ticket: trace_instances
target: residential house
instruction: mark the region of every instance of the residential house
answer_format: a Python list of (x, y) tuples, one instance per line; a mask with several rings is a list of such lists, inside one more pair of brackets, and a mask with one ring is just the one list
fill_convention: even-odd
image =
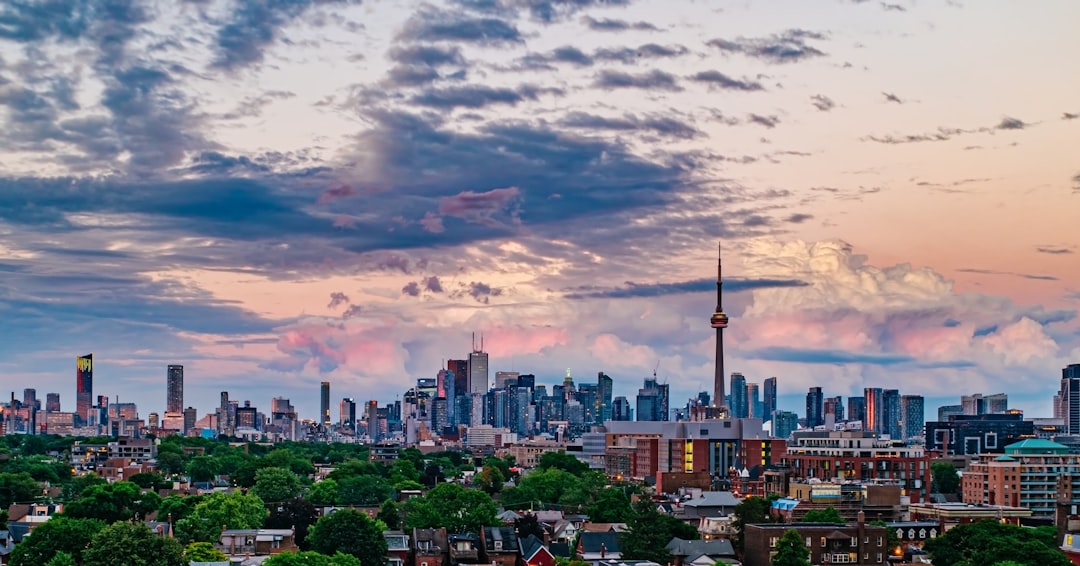
[(412, 535), (414, 548), (413, 557), (413, 566), (442, 566), (449, 564), (448, 559), (449, 543), (445, 528), (437, 529), (414, 529)]
[(497, 514), (496, 518), (505, 524), (512, 524), (523, 516), (511, 510), (505, 510)]
[(587, 522), (582, 524), (580, 530), (583, 532), (614, 532), (616, 533), (625, 531), (628, 528), (626, 523), (595, 523)]
[(520, 552), (518, 539), (513, 526), (504, 526), (500, 527), (484, 527), (480, 532), (481, 543), (485, 556), (485, 562), (494, 566), (517, 566), (518, 558)]
[(617, 533), (612, 531), (606, 532), (581, 532), (575, 553), (578, 558), (591, 563), (595, 566), (602, 560), (618, 560), (621, 556), (621, 549)]
[(704, 517), (713, 517), (730, 515), (739, 501), (730, 491), (707, 491), (701, 492), (700, 496), (691, 498), (681, 503), (683, 519), (697, 521)]
[(718, 562), (726, 564), (739, 564), (732, 543), (728, 540), (685, 540), (674, 537), (665, 548), (674, 556), (673, 566), (712, 566)]
[(244, 555), (266, 556), (288, 551), (297, 551), (298, 547), (295, 540), (295, 531), (291, 529), (227, 529), (222, 531), (217, 548), (229, 556)]
[(734, 516), (731, 515), (716, 517), (703, 517), (699, 519), (698, 528), (698, 532), (703, 540), (728, 539), (733, 537), (737, 534), (734, 525)]
[(62, 513), (63, 509), (63, 504), (59, 503), (55, 504), (51, 503), (32, 503), (28, 504), (12, 504), (8, 510), (8, 523), (26, 523), (37, 524), (42, 523), (48, 520), (54, 515)]
[(480, 564), (481, 562), (479, 541), (477, 535), (472, 533), (454, 533), (448, 535), (450, 565), (469, 564)]
[(408, 562), (410, 549), (409, 544), (409, 536), (404, 532), (399, 530), (383, 531), (383, 537), (387, 544), (388, 553), (387, 566), (404, 566)]
[(810, 553), (809, 559), (812, 564), (855, 564), (880, 566), (886, 563), (890, 551), (887, 547), (887, 527), (866, 524), (864, 515), (860, 513), (856, 524), (828, 523), (754, 524), (745, 525), (745, 546), (743, 562), (746, 566), (769, 566), (776, 549), (777, 541), (789, 530), (796, 530), (803, 539)]
[(543, 541), (538, 538), (531, 534), (519, 543), (522, 566), (556, 566), (555, 558), (551, 551), (544, 545)]
[(579, 529), (573, 522), (565, 520), (561, 520), (551, 525), (551, 539), (553, 542), (572, 543), (577, 536)]

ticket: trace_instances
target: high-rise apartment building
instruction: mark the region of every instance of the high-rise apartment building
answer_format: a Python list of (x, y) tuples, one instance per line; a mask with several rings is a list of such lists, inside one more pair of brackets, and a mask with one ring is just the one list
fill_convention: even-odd
[(339, 424), (346, 429), (355, 431), (356, 417), (356, 404), (354, 400), (350, 398), (343, 398), (339, 405)]
[(917, 395), (902, 395), (901, 400), (902, 428), (902, 438), (905, 440), (923, 436), (925, 425), (925, 414), (924, 397)]
[(478, 394), (482, 395), (487, 392), (490, 386), (489, 383), (488, 354), (483, 351), (483, 338), (481, 335), (479, 349), (477, 349), (474, 338), (474, 350), (468, 354), (468, 392), (471, 394)]
[(1058, 408), (1055, 412), (1060, 414), (1064, 422), (1066, 434), (1076, 435), (1080, 433), (1080, 364), (1071, 364), (1062, 369), (1062, 376), (1060, 390), (1057, 396), (1058, 402)]
[(324, 426), (328, 427), (331, 423), (330, 404), (330, 382), (326, 381), (322, 381), (320, 385), (320, 423)]
[(939, 406), (937, 410), (938, 420), (940, 422), (946, 422), (950, 420), (950, 416), (959, 415), (965, 415), (964, 410), (962, 405), (947, 405), (943, 406)]
[(963, 409), (963, 414), (969, 415), (998, 414), (1008, 411), (1008, 400), (1007, 395), (1002, 393), (985, 396), (981, 394), (965, 395), (961, 397), (961, 405)]
[(810, 387), (806, 397), (806, 427), (813, 428), (824, 424), (824, 399), (823, 392), (821, 387)]
[(777, 408), (777, 377), (769, 377), (764, 380), (763, 385), (763, 418), (766, 422), (771, 420)]
[(788, 438), (797, 428), (798, 416), (796, 413), (788, 411), (776, 411), (772, 420), (772, 436), (776, 438)]
[(748, 417), (764, 420), (763, 410), (764, 406), (760, 398), (759, 389), (759, 385), (755, 383), (747, 383), (745, 387), (748, 410)]
[(826, 423), (828, 423), (831, 415), (831, 422), (835, 423), (844, 421), (844, 410), (843, 401), (841, 396), (837, 396), (833, 397), (829, 397), (824, 399), (824, 419)]
[(884, 412), (883, 419), (883, 425), (879, 432), (889, 435), (893, 440), (902, 437), (902, 426), (903, 416), (901, 410), (901, 396), (899, 390), (893, 389), (887, 389), (883, 391)]
[(367, 434), (372, 442), (377, 442), (381, 440), (378, 418), (378, 404), (377, 400), (371, 400), (367, 403), (365, 412), (367, 429)]
[(93, 353), (77, 357), (76, 396), (76, 417), (80, 424), (84, 425), (89, 423), (92, 419), (93, 363)]
[(495, 388), (500, 389), (505, 389), (512, 384), (516, 386), (520, 372), (515, 372), (497, 371), (495, 374)]
[(447, 360), (447, 370), (453, 374), (452, 380), (454, 384), (453, 389), (455, 398), (470, 394), (469, 383), (469, 379), (468, 360)]
[(633, 416), (631, 413), (631, 408), (630, 404), (625, 396), (618, 396), (613, 399), (612, 406), (612, 416), (611, 420), (616, 421), (629, 421), (633, 420)]
[(847, 420), (865, 422), (866, 414), (866, 406), (865, 397), (859, 396), (848, 397), (847, 406), (847, 412), (846, 416)]
[(598, 372), (598, 381), (597, 385), (598, 393), (598, 397), (597, 401), (598, 405), (598, 418), (601, 423), (606, 422), (612, 419), (613, 385), (613, 379), (609, 376), (602, 372)]
[(729, 388), (731, 399), (730, 407), (731, 415), (736, 418), (747, 418), (749, 415), (749, 410), (746, 387), (746, 378), (740, 373), (736, 372), (731, 374)]
[(865, 412), (865, 417), (863, 420), (863, 430), (884, 433), (885, 413), (884, 393), (882, 388), (864, 388)]
[(47, 413), (57, 413), (61, 411), (60, 393), (47, 393), (45, 409)]
[(166, 413), (182, 414), (184, 407), (184, 365), (167, 365), (167, 388)]

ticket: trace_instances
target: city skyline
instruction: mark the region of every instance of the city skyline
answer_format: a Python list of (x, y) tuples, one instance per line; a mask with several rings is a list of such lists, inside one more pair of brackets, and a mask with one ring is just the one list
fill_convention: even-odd
[(319, 383), (332, 382), (334, 397), (389, 400), (468, 352), (471, 333), (486, 337), (487, 371), (523, 371), (555, 384), (568, 366), (581, 375), (610, 374), (618, 394), (629, 395), (658, 366), (676, 404), (714, 386), (715, 331), (705, 325), (712, 305), (714, 245), (722, 239), (725, 264), (725, 373), (740, 372), (755, 384), (777, 375), (780, 409), (798, 410), (809, 386), (846, 397), (896, 382), (931, 406), (967, 393), (1004, 391), (1029, 416), (1050, 415), (1062, 368), (1080, 360), (1080, 261), (1074, 211), (1080, 206), (1080, 167), (1069, 151), (1080, 127), (1077, 78), (1068, 72), (1077, 50), (1070, 23), (1080, 18), (1080, 6), (1066, 0), (1031, 6), (1002, 2), (924, 4), (835, 1), (819, 5), (628, 1), (620, 3), (505, 0), (493, 2), (299, 3), (256, 10), (216, 1), (44, 14), (4, 4), (0, 34), (0, 187), (0, 376), (60, 395), (66, 411), (74, 406), (71, 358), (93, 351), (93, 391), (162, 413), (166, 365), (183, 364), (184, 403), (209, 412), (222, 389), (265, 408), (273, 395), (291, 398), (303, 416), (320, 412)]

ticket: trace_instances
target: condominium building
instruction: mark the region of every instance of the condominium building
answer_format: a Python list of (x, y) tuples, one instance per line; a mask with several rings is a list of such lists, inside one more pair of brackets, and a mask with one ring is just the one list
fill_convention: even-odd
[[(1080, 474), (1080, 454), (1071, 454), (1065, 445), (1041, 439), (1028, 439), (1006, 446), (1004, 455), (985, 454), (969, 465), (962, 477), (962, 495), (964, 503), (1013, 506), (1031, 509), (1033, 516), (1054, 517), (1059, 477), (1074, 477)], [(1071, 501), (1080, 500), (1080, 481), (1071, 484)]]

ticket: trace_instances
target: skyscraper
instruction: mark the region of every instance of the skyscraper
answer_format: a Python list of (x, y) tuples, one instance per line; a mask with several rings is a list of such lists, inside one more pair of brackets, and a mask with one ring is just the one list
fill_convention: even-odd
[(763, 417), (764, 421), (771, 421), (776, 410), (777, 396), (777, 377), (769, 377), (764, 380), (763, 385), (763, 405), (764, 403)]
[(865, 423), (866, 409), (865, 397), (853, 397), (848, 397), (847, 408), (847, 419), (851, 421), (857, 421), (864, 422), (863, 428), (866, 429)]
[(482, 395), (488, 391), (489, 387), (488, 358), (488, 354), (483, 351), (483, 335), (480, 339), (479, 348), (477, 346), (474, 335), (473, 351), (468, 355), (468, 392), (472, 394), (478, 394)]
[(85, 425), (89, 423), (91, 419), (92, 410), (93, 372), (93, 353), (77, 357), (76, 396), (76, 417), (81, 425)]
[[(468, 360), (447, 360), (447, 368), (453, 375), (453, 385), (454, 397), (458, 397), (470, 394), (469, 383)], [(448, 393), (448, 402), (450, 397)]]
[(806, 397), (806, 427), (813, 428), (824, 424), (824, 399), (823, 392), (821, 387), (810, 387)]
[(47, 413), (61, 412), (60, 393), (47, 393), (45, 409)]
[(901, 410), (901, 396), (899, 391), (895, 389), (885, 389), (882, 395), (884, 408), (884, 412), (882, 426), (879, 430), (882, 434), (888, 434), (893, 440), (902, 437), (902, 424), (903, 416)]
[(1080, 364), (1070, 364), (1062, 370), (1061, 386), (1058, 395), (1059, 411), (1064, 421), (1066, 434), (1080, 434)]
[(883, 390), (880, 388), (864, 388), (864, 410), (863, 429), (869, 431), (884, 433), (883, 428), (885, 413)]
[(632, 420), (632, 417), (630, 405), (625, 396), (618, 396), (613, 399), (612, 406), (612, 420), (619, 421), (628, 421)]
[(724, 405), (726, 398), (724, 379), (724, 373), (723, 330), (728, 326), (729, 318), (723, 311), (722, 306), (722, 260), (720, 247), (718, 244), (717, 300), (717, 304), (714, 312), (710, 318), (711, 325), (716, 331), (715, 361), (714, 378), (713, 405), (719, 409), (721, 413), (726, 412)]
[(612, 419), (613, 385), (613, 379), (602, 372), (598, 372), (598, 417), (600, 423), (606, 422)]
[(167, 365), (167, 392), (166, 413), (182, 414), (184, 407), (184, 367), (181, 365)]
[(320, 421), (322, 425), (327, 427), (331, 424), (330, 405), (330, 382), (326, 381), (322, 381), (320, 385)]
[(747, 418), (749, 415), (749, 410), (746, 387), (746, 380), (742, 373), (731, 373), (730, 380), (730, 389), (731, 401), (730, 406), (731, 416), (735, 418)]
[(343, 398), (339, 406), (339, 424), (344, 428), (355, 431), (356, 417), (356, 404), (354, 400), (350, 398)]
[(902, 436), (904, 440), (916, 437), (920, 437), (924, 435), (925, 420), (925, 414), (924, 397), (917, 395), (903, 395), (901, 398), (901, 411), (903, 420), (902, 425)]
[(748, 410), (748, 417), (764, 420), (763, 415), (763, 404), (760, 398), (759, 391), (759, 385), (755, 383), (747, 383), (745, 387)]

